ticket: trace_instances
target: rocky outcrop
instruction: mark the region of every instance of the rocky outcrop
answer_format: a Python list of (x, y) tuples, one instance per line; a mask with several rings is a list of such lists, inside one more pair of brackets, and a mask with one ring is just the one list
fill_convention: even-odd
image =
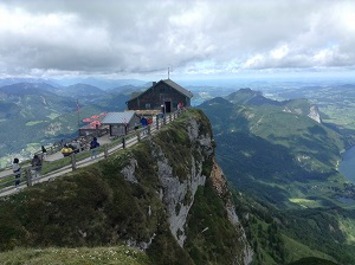
[(189, 211), (194, 201), (194, 196), (199, 186), (204, 186), (206, 181), (206, 176), (202, 173), (203, 163), (212, 156), (213, 152), (212, 137), (211, 133), (202, 134), (199, 128), (200, 124), (194, 119), (190, 119), (187, 124), (187, 131), (189, 140), (194, 149), (193, 150), (186, 159), (190, 161), (191, 167), (187, 169), (187, 176), (181, 179), (173, 173), (173, 167), (167, 157), (164, 153), (160, 146), (153, 144), (153, 150), (152, 155), (156, 158), (158, 166), (158, 176), (162, 185), (160, 193), (162, 194), (162, 200), (167, 207), (167, 210), (169, 218), (170, 229), (180, 246), (182, 247), (186, 239), (185, 226)]
[[(211, 128), (206, 129), (198, 120), (192, 118), (187, 121), (185, 125), (191, 148), (191, 153), (185, 158), (191, 162), (184, 180), (174, 174), (173, 166), (171, 162), (160, 146), (153, 143), (152, 154), (158, 162), (158, 174), (161, 184), (161, 200), (166, 205), (169, 220), (170, 230), (180, 246), (183, 247), (187, 238), (186, 231), (189, 212), (194, 203), (196, 193), (199, 187), (205, 187), (207, 179), (210, 179), (215, 191), (224, 203), (226, 217), (235, 228), (238, 236), (237, 240), (243, 249), (236, 253), (234, 259), (234, 264), (251, 264), (253, 253), (247, 241), (245, 232), (236, 213), (230, 190), (228, 189), (227, 182), (221, 169), (214, 159), (214, 144), (212, 136)], [(204, 171), (203, 167), (211, 163), (211, 171)]]
[[(180, 132), (184, 131), (187, 135), (188, 139), (184, 139), (189, 143), (189, 150), (179, 163), (185, 165), (186, 173), (183, 177), (177, 175), (176, 170), (176, 162), (171, 161), (172, 159), (170, 152), (174, 152), (174, 148), (179, 148), (178, 144), (170, 146), (172, 150), (159, 143), (159, 134), (150, 142), (151, 150), (151, 154), (157, 163), (157, 174), (161, 185), (159, 192), (161, 200), (166, 207), (170, 231), (182, 249), (187, 239), (187, 221), (191, 207), (193, 207), (195, 199), (195, 195), (199, 187), (204, 187), (208, 179), (211, 181), (215, 191), (224, 203), (226, 217), (233, 226), (237, 232), (237, 236), (236, 240), (241, 248), (235, 255), (233, 264), (251, 264), (253, 253), (247, 241), (245, 233), (237, 215), (230, 190), (228, 188), (227, 182), (221, 169), (214, 159), (214, 144), (210, 124), (195, 118), (191, 118), (184, 122), (184, 128), (179, 128)], [(135, 163), (131, 162), (126, 167), (131, 169), (126, 171), (125, 178), (127, 180), (135, 182), (132, 172)], [(211, 166), (210, 170), (203, 170), (209, 165)], [(189, 167), (184, 163), (188, 161)]]
[(320, 115), (319, 110), (317, 105), (311, 105), (310, 108), (308, 116), (309, 117), (314, 120), (318, 123), (322, 124), (322, 120)]
[[(248, 243), (244, 229), (241, 224), (237, 215), (230, 191), (228, 188), (226, 178), (225, 178), (222, 170), (216, 162), (214, 163), (210, 178), (211, 178), (213, 185), (218, 194), (220, 198), (222, 198), (225, 204), (225, 208), (227, 212), (227, 216), (229, 220), (236, 228), (240, 233), (239, 241), (244, 245), (244, 251), (243, 249), (244, 256), (243, 260), (245, 264), (249, 264), (252, 262), (253, 252), (251, 248)], [(236, 257), (237, 261), (239, 257)]]

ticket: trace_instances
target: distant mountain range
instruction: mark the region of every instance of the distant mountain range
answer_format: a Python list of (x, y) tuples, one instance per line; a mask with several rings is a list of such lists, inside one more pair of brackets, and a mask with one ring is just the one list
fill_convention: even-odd
[(103, 90), (112, 89), (128, 85), (132, 85), (138, 87), (144, 87), (148, 85), (147, 81), (140, 80), (134, 79), (117, 79), (97, 78), (93, 78), (89, 77), (85, 78), (77, 77), (68, 77), (64, 78), (6, 78), (0, 79), (0, 86), (11, 85), (21, 83), (30, 83), (35, 84), (40, 83), (44, 83), (52, 85), (54, 87), (67, 87), (72, 85), (81, 84), (88, 84), (99, 88)]
[[(49, 143), (75, 134), (78, 126), (77, 102), (79, 99), (80, 117), (86, 117), (104, 111), (116, 111), (125, 109), (125, 103), (132, 93), (140, 92), (151, 86), (151, 82), (132, 79), (123, 79), (119, 80), (98, 78), (74, 78), (52, 79), (18, 78), (0, 79), (0, 124), (6, 124), (0, 134), (6, 143), (0, 145), (0, 157), (6, 154), (17, 152), (28, 149), (28, 142), (34, 140), (36, 149), (39, 143)], [(257, 91), (246, 88), (241, 89), (237, 94), (231, 93), (239, 89), (230, 87), (232, 83), (227, 83), (228, 87), (223, 87), (224, 82), (220, 84), (206, 80), (205, 82), (182, 82), (183, 86), (194, 93), (191, 105), (196, 106), (206, 101), (219, 96), (225, 96), (230, 102), (242, 104), (244, 100), (249, 100), (248, 104), (269, 104), (282, 107), (281, 99), (289, 100), (294, 99), (292, 104), (303, 105), (302, 101), (307, 98), (317, 109), (314, 113), (318, 113), (322, 118), (322, 122), (332, 126), (346, 135), (349, 143), (355, 143), (354, 131), (355, 127), (355, 115), (352, 104), (355, 92), (351, 84), (342, 84), (330, 86), (321, 85), (317, 86), (305, 86), (303, 82), (298, 86), (294, 84), (280, 87), (276, 85), (272, 86), (271, 83), (265, 83), (263, 87), (261, 82), (253, 82), (252, 85), (258, 85), (263, 91)], [(38, 132), (38, 136), (29, 132), (33, 129)], [(18, 133), (10, 134), (15, 127)], [(250, 91), (255, 94), (249, 98)]]

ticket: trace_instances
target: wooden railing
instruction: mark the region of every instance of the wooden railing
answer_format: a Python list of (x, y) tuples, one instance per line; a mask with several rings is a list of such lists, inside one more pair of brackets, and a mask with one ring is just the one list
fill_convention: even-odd
[[(118, 137), (112, 138), (111, 142), (103, 145), (97, 148), (97, 154), (96, 158), (92, 158), (92, 150), (87, 150), (71, 154), (70, 156), (61, 158), (52, 162), (44, 161), (38, 177), (35, 177), (36, 169), (32, 167), (28, 164), (21, 167), (20, 183), (16, 188), (15, 183), (15, 175), (11, 170), (7, 170), (7, 173), (0, 174), (0, 196), (4, 196), (12, 194), (26, 187), (32, 186), (36, 183), (46, 181), (48, 181), (72, 171), (76, 170), (78, 168), (86, 166), (107, 158), (118, 150), (127, 148), (155, 133), (169, 123), (176, 119), (183, 111), (176, 111), (176, 112), (168, 114), (162, 117), (157, 116), (154, 122), (146, 127), (131, 131), (126, 135)], [(59, 151), (59, 149), (55, 150), (53, 149), (47, 154), (52, 154)]]

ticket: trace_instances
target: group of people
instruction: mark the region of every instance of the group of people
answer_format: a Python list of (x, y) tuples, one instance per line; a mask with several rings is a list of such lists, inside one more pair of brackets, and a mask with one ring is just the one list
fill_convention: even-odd
[[(39, 177), (39, 175), (42, 169), (42, 163), (46, 158), (47, 151), (45, 147), (43, 145), (41, 148), (42, 154), (35, 154), (32, 159), (31, 162), (31, 174), (34, 179)], [(15, 178), (15, 186), (18, 190), (21, 180), (21, 167), (19, 159), (17, 157), (13, 159), (12, 166), (12, 170), (14, 174)], [(101, 146), (100, 145), (95, 136), (90, 143), (91, 156), (92, 160), (93, 158), (97, 158), (97, 148)], [(71, 145), (64, 144), (63, 149), (62, 147), (61, 152), (64, 156), (68, 156), (70, 155), (74, 152), (79, 151), (79, 147), (74, 149)]]
[[(39, 155), (37, 154), (34, 155), (31, 161), (31, 174), (34, 179), (39, 177), (39, 175), (42, 169), (42, 163), (46, 158), (47, 151), (45, 147), (43, 145), (41, 148), (42, 154)], [(12, 170), (14, 174), (15, 178), (15, 186), (18, 190), (21, 180), (21, 167), (19, 159), (17, 157), (13, 159), (12, 166)], [(97, 149), (100, 145), (95, 136), (91, 142), (90, 141), (91, 158), (97, 158)], [(61, 152), (64, 156), (68, 156), (70, 155), (77, 150), (79, 150), (79, 148), (75, 149), (71, 148), (74, 146), (70, 146), (66, 144), (65, 143), (62, 149), (61, 148)]]
[(83, 144), (80, 142), (76, 140), (73, 141), (69, 143), (66, 143), (62, 145), (61, 153), (62, 153), (64, 157), (71, 155), (73, 153), (79, 153), (82, 148)]
[[(61, 148), (61, 152), (64, 157), (69, 156), (74, 153), (78, 153), (82, 147), (82, 144), (77, 141), (74, 141), (68, 144), (64, 144), (62, 150)], [(90, 143), (91, 157), (92, 158), (97, 157), (97, 153), (94, 149), (100, 146), (100, 145), (97, 140), (97, 137), (94, 137)]]
[(140, 128), (140, 125), (142, 128), (146, 128), (150, 123), (151, 125), (153, 121), (152, 118), (147, 118), (144, 116), (143, 115), (140, 119), (140, 122), (136, 122), (135, 125), (134, 129), (136, 130)]
[[(42, 169), (42, 159), (43, 159), (45, 158), (45, 153), (47, 152), (43, 152), (43, 148), (42, 147), (42, 151), (44, 155), (42, 155), (42, 158), (38, 155), (36, 153), (33, 157), (31, 161), (31, 173), (33, 178), (38, 178), (41, 170)], [(15, 186), (18, 190), (21, 180), (21, 167), (20, 162), (18, 158), (14, 158), (12, 165), (12, 169), (15, 177)]]

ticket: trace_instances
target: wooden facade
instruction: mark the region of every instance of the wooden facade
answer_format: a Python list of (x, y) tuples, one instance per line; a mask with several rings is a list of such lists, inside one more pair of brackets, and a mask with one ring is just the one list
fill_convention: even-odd
[(109, 127), (107, 126), (102, 125), (97, 127), (93, 127), (89, 125), (82, 126), (84, 127), (79, 128), (79, 136), (87, 136), (91, 135), (93, 136), (100, 137), (108, 133), (109, 131)]
[(109, 135), (112, 136), (122, 136), (128, 134), (129, 131), (133, 130), (135, 126), (140, 124), (140, 117), (133, 111), (127, 111), (125, 112), (109, 112), (104, 119), (103, 118), (102, 124), (110, 126), (109, 127)]
[(178, 104), (182, 102), (182, 106), (187, 107), (191, 107), (191, 98), (194, 96), (191, 92), (185, 89), (171, 80), (167, 79), (157, 82), (153, 82), (153, 85), (148, 89), (139, 95), (127, 101), (128, 110), (159, 110), (164, 113), (169, 113), (174, 111), (178, 109)]

